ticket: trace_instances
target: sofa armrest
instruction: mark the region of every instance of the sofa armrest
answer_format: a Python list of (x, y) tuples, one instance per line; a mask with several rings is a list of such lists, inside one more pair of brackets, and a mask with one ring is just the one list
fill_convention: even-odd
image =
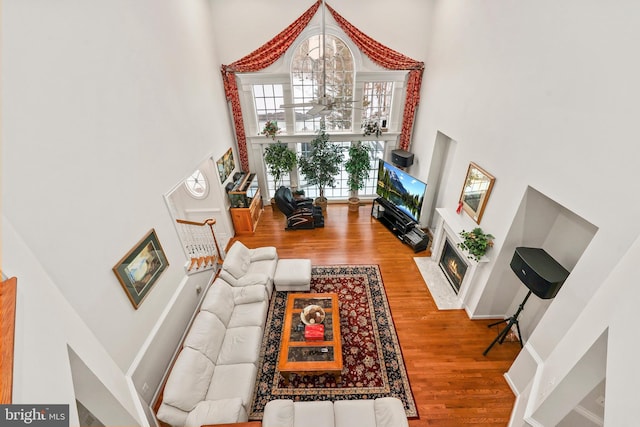
[(184, 425), (189, 413), (170, 405), (163, 402), (160, 406), (156, 414), (156, 416), (158, 419), (166, 424), (173, 426), (180, 426)]
[(282, 399), (276, 399), (268, 402), (265, 406), (262, 422), (262, 427), (294, 427), (294, 403), (292, 400)]
[(207, 400), (199, 402), (197, 406), (190, 412), (185, 422), (185, 427), (199, 427), (204, 425), (233, 423), (246, 422), (248, 417), (241, 398), (228, 398), (230, 399), (212, 400)]
[(377, 427), (408, 427), (408, 422), (404, 406), (400, 399), (393, 397), (387, 397), (383, 398), (379, 398), (374, 401), (375, 414)]
[(251, 262), (263, 260), (270, 260), (277, 259), (277, 251), (275, 247), (258, 247), (260, 248), (250, 249), (250, 260)]

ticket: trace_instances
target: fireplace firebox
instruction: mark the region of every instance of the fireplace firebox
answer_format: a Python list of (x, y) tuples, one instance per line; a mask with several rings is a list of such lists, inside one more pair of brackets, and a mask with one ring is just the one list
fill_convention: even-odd
[(468, 267), (468, 265), (455, 249), (448, 239), (446, 239), (444, 245), (441, 256), (438, 264), (457, 295), (458, 294), (466, 272)]

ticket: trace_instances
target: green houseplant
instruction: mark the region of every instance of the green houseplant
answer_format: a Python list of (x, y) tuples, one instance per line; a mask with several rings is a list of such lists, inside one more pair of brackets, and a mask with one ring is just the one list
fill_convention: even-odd
[(299, 157), (298, 162), (300, 171), (305, 177), (308, 184), (315, 185), (319, 188), (319, 196), (316, 200), (316, 204), (326, 210), (327, 200), (324, 195), (324, 190), (327, 186), (334, 187), (336, 181), (335, 176), (340, 172), (340, 165), (343, 160), (343, 155), (342, 148), (335, 144), (329, 141), (329, 134), (326, 133), (324, 125), (321, 126), (316, 136), (310, 143), (310, 149), (308, 155)]
[(363, 145), (361, 141), (359, 141), (350, 146), (348, 151), (349, 157), (345, 164), (345, 169), (348, 174), (348, 185), (351, 192), (351, 196), (349, 199), (349, 211), (354, 212), (358, 211), (360, 200), (358, 196), (358, 190), (364, 188), (365, 182), (369, 175), (370, 166), (370, 147), (367, 145)]
[(379, 138), (382, 133), (382, 130), (377, 120), (369, 118), (363, 122), (361, 126), (363, 130), (363, 136), (367, 136), (374, 135)]
[(263, 131), (259, 133), (269, 138), (271, 138), (275, 141), (275, 136), (280, 133), (281, 129), (278, 126), (277, 121), (273, 120), (268, 120), (265, 124)]
[(483, 232), (481, 228), (477, 227), (470, 231), (462, 230), (459, 234), (464, 240), (456, 246), (460, 248), (468, 251), (468, 258), (479, 261), (481, 257), (485, 255), (488, 249), (493, 246), (493, 242), (494, 236)]
[(274, 178), (276, 191), (281, 186), (285, 174), (290, 172), (295, 165), (297, 160), (295, 152), (289, 148), (287, 144), (278, 141), (277, 143), (271, 144), (266, 147), (264, 153), (264, 160), (269, 172)]

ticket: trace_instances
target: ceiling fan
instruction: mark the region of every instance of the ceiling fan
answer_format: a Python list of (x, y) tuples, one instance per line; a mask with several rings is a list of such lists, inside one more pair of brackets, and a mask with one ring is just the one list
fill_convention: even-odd
[(335, 110), (337, 106), (344, 104), (357, 102), (356, 101), (346, 100), (337, 100), (327, 94), (326, 77), (326, 59), (325, 55), (326, 43), (326, 33), (325, 16), (326, 10), (325, 1), (323, 0), (322, 5), (322, 38), (320, 48), (321, 46), (322, 70), (322, 81), (321, 85), (322, 91), (322, 95), (313, 101), (301, 103), (285, 104), (280, 105), (280, 108), (301, 108), (312, 107), (304, 114), (308, 116), (324, 116), (329, 114)]

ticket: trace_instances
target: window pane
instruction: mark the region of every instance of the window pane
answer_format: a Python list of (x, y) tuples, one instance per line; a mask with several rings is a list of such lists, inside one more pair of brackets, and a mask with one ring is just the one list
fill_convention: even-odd
[[(269, 120), (273, 120), (277, 121), (280, 128), (285, 129), (285, 121), (284, 110), (278, 107), (284, 103), (284, 99), (282, 95), (283, 89), (281, 84), (263, 84), (261, 85), (253, 85), (253, 89), (258, 127), (257, 133), (261, 132), (265, 124)], [(275, 95), (279, 93), (281, 95)]]
[(326, 130), (352, 130), (353, 104), (354, 67), (353, 56), (344, 42), (335, 36), (326, 35), (325, 60), (322, 56), (322, 39), (321, 35), (315, 35), (304, 41), (294, 54), (291, 67), (293, 103), (322, 103), (326, 108), (317, 114), (313, 115), (306, 114), (312, 107), (296, 108), (296, 131), (317, 131), (320, 127), (321, 120), (324, 119)]
[[(358, 192), (359, 196), (364, 198), (375, 197), (376, 193), (378, 166), (378, 160), (383, 158), (385, 142), (381, 141), (364, 141), (361, 143), (370, 146), (370, 156), (371, 160), (370, 165), (369, 176), (365, 183), (365, 187)], [(337, 200), (346, 201), (350, 195), (348, 184), (348, 175), (344, 168), (344, 162), (340, 165), (340, 170), (336, 177), (336, 187), (325, 187), (325, 197), (331, 200)], [(308, 184), (305, 177), (298, 170), (299, 182), (299, 189), (304, 190), (306, 197), (315, 198), (319, 196), (319, 191), (317, 186)], [(306, 142), (296, 143), (296, 151), (299, 156), (308, 156), (310, 144)], [(267, 184), (271, 197), (275, 192), (276, 189), (273, 177), (267, 173)], [(344, 149), (344, 161), (348, 160), (348, 148), (352, 142), (336, 142)], [(283, 185), (290, 187), (290, 176), (286, 174)]]
[(393, 88), (393, 82), (365, 82), (363, 93), (363, 101), (362, 120), (363, 124), (367, 120), (377, 121), (380, 126), (383, 126), (383, 121), (390, 118)]

